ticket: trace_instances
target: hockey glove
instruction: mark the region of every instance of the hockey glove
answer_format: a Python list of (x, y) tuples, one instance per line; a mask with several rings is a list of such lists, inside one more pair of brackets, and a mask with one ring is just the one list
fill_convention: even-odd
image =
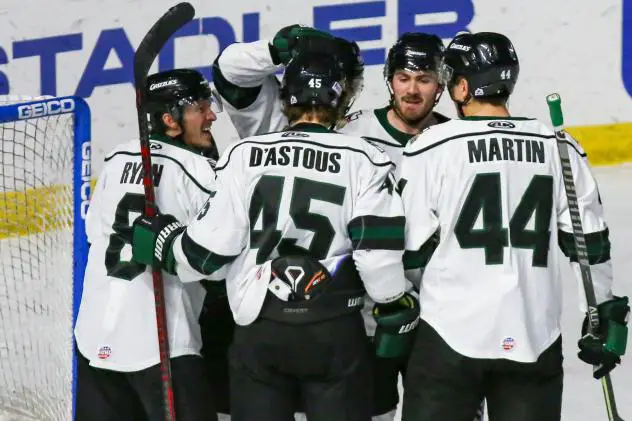
[(134, 260), (140, 263), (148, 265), (156, 265), (170, 274), (175, 274), (175, 260), (172, 249), (172, 244), (177, 235), (184, 231), (185, 227), (180, 224), (174, 216), (167, 214), (160, 214), (153, 218), (148, 218), (144, 216), (140, 216), (134, 221), (133, 227), (132, 255)]
[(601, 378), (615, 368), (620, 362), (620, 357), (625, 353), (627, 341), (627, 323), (630, 310), (628, 303), (628, 297), (614, 297), (613, 299), (604, 302), (598, 306), (598, 310), (600, 325), (599, 331), (594, 334), (588, 333), (588, 317), (585, 318), (582, 328), (582, 337), (578, 342), (579, 350), (578, 357), (583, 361), (597, 367), (592, 375), (597, 379)]
[(375, 303), (372, 312), (377, 324), (375, 335), (375, 342), (376, 356), (384, 358), (396, 358), (408, 355), (412, 348), (414, 337), (414, 333), (419, 322), (419, 301), (412, 295), (406, 292), (401, 298), (394, 302), (386, 304)]
[(274, 37), (269, 47), (273, 63), (277, 65), (282, 64), (287, 65), (292, 58), (297, 54), (296, 48), (299, 43), (299, 40), (313, 38), (319, 38), (334, 39), (331, 35), (325, 32), (313, 28), (295, 24), (281, 29)]

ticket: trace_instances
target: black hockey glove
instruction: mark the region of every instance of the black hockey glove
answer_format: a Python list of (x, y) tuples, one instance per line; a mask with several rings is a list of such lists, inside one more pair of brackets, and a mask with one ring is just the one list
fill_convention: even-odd
[(406, 292), (402, 297), (393, 302), (385, 304), (375, 303), (372, 313), (377, 325), (375, 333), (375, 347), (377, 356), (387, 358), (397, 358), (409, 354), (413, 344), (414, 333), (418, 324), (420, 311), (419, 302), (416, 297)]
[(296, 48), (301, 40), (305, 41), (307, 39), (314, 38), (323, 39), (321, 38), (334, 39), (331, 35), (325, 32), (313, 28), (295, 24), (281, 29), (274, 37), (271, 44), (269, 45), (271, 57), (274, 64), (282, 64), (287, 65), (292, 58), (297, 54)]
[(148, 265), (157, 265), (168, 273), (175, 274), (175, 261), (172, 249), (172, 243), (178, 234), (180, 234), (186, 228), (180, 224), (174, 216), (167, 214), (160, 214), (153, 218), (148, 218), (144, 216), (140, 216), (134, 221), (133, 226), (132, 256), (134, 260), (140, 263)]
[(588, 333), (588, 317), (585, 318), (582, 328), (582, 337), (578, 342), (579, 350), (578, 357), (583, 361), (597, 367), (593, 372), (593, 376), (597, 379), (601, 378), (612, 370), (621, 362), (620, 357), (625, 354), (628, 333), (627, 324), (630, 308), (628, 304), (628, 297), (614, 297), (613, 299), (604, 302), (598, 306), (598, 310), (600, 325), (600, 329), (595, 335)]

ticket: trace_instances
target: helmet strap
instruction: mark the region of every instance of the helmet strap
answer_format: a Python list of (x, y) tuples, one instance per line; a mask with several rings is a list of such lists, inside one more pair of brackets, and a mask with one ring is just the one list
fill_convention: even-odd
[(440, 99), (442, 96), (445, 89), (443, 88), (436, 93), (434, 104), (435, 106), (439, 103)]
[(455, 104), (457, 109), (457, 113), (459, 118), (464, 118), (463, 107), (466, 105), (471, 101), (472, 97), (471, 92), (470, 94), (469, 90), (464, 100), (460, 101), (455, 99), (450, 90), (449, 93), (452, 100)]

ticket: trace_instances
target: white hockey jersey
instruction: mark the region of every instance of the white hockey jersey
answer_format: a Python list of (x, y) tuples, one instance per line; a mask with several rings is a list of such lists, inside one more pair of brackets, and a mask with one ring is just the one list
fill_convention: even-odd
[[(159, 354), (151, 268), (131, 261), (131, 224), (143, 211), (145, 204), (139, 141), (134, 140), (118, 146), (105, 159), (105, 163), (92, 197), (86, 220), (86, 228), (90, 247), (84, 281), (83, 294), (75, 330), (75, 336), (79, 350), (90, 362), (91, 366), (125, 372), (141, 370), (159, 363)], [(162, 137), (151, 137), (152, 164), (157, 204), (160, 212), (174, 215), (181, 223), (186, 223), (195, 215), (215, 189), (215, 174), (208, 159), (183, 145), (177, 145)], [(198, 321), (205, 293), (199, 282), (184, 284), (176, 277), (163, 272), (169, 338), (171, 357), (200, 353), (201, 337)]]
[[(472, 118), (452, 121), (429, 128), (405, 148), (400, 184), (407, 222), (405, 264), (407, 269), (424, 268), (420, 292), (421, 315), (455, 351), (472, 358), (503, 358), (523, 362), (532, 362), (560, 336), (561, 301), (560, 256), (557, 246), (571, 259), (577, 279), (581, 282), (556, 140), (551, 129), (536, 120), (516, 118)], [(612, 272), (608, 232), (596, 183), (580, 146), (571, 138), (568, 143), (580, 210), (598, 302), (611, 298)]]
[[(361, 137), (383, 150), (395, 164), (395, 172), (396, 176), (400, 173), (401, 167), (400, 163), (403, 155), (404, 148), (408, 142), (414, 135), (402, 132), (390, 124), (387, 117), (390, 106), (380, 108), (359, 110), (348, 115), (337, 127), (337, 131), (348, 135)], [(433, 117), (429, 119), (428, 124), (431, 125), (440, 123), (450, 120), (446, 117), (437, 113), (433, 113)]]
[(174, 242), (177, 272), (183, 281), (199, 279), (202, 274), (218, 279), (226, 278), (228, 297), (236, 323), (247, 326), (257, 318), (268, 289), (269, 280), (259, 266), (295, 247), (308, 250), (310, 255), (321, 260), (351, 254), (369, 295), (377, 302), (388, 302), (400, 296), (406, 287), (402, 261), (404, 220), (401, 199), (396, 193), (391, 168), (393, 164), (386, 155), (362, 139), (329, 132), (322, 126), (311, 124), (299, 124), (289, 131), (247, 138), (229, 148), (217, 164), (217, 193), (203, 209), (198, 216)]
[(280, 83), (275, 72), (282, 70), (283, 66), (274, 64), (270, 55), (268, 41), (261, 40), (249, 43), (234, 43), (225, 48), (215, 61), (213, 67), (213, 82), (216, 89), (222, 98), (224, 106), (241, 140), (247, 137), (283, 130), (289, 123), (282, 111), (283, 105), (280, 96)]

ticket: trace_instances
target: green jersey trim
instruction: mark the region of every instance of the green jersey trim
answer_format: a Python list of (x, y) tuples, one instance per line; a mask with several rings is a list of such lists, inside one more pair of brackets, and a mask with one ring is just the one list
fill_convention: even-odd
[[(586, 244), (586, 248), (588, 256), (589, 264), (593, 265), (609, 261), (611, 257), (610, 252), (611, 248), (611, 244), (609, 240), (609, 230), (606, 228), (605, 230), (586, 234), (584, 235)], [(573, 234), (558, 230), (558, 244), (564, 255), (568, 257), (571, 262), (578, 262), (578, 255)]]
[(404, 216), (392, 217), (382, 217), (368, 215), (355, 218), (350, 221), (348, 225), (348, 231), (354, 250), (370, 250), (374, 249), (387, 250), (404, 250), (404, 244), (405, 220)]
[(220, 55), (214, 62), (212, 67), (213, 83), (219, 94), (236, 109), (245, 109), (254, 103), (259, 96), (262, 86), (250, 87), (241, 87), (232, 83), (225, 78), (220, 69), (218, 62)]
[(507, 120), (522, 121), (535, 120), (535, 118), (520, 117), (504, 116), (506, 117), (494, 116), (467, 116), (460, 118), (463, 120), (473, 121), (494, 120)]
[(182, 249), (190, 266), (198, 272), (209, 275), (216, 271), (225, 265), (230, 263), (236, 259), (239, 255), (230, 256), (226, 256), (214, 253), (208, 250), (191, 239), (185, 231), (181, 241)]
[(374, 113), (377, 119), (380, 124), (389, 135), (395, 140), (403, 146), (405, 146), (410, 139), (417, 135), (405, 133), (392, 126), (388, 120), (387, 115), (388, 111), (392, 108), (389, 106), (385, 106), (387, 107), (375, 109)]
[(417, 250), (412, 251), (410, 250), (405, 250), (403, 258), (404, 266), (404, 270), (421, 268), (425, 268), (437, 247), (439, 243), (440, 239), (439, 231), (438, 230)]

